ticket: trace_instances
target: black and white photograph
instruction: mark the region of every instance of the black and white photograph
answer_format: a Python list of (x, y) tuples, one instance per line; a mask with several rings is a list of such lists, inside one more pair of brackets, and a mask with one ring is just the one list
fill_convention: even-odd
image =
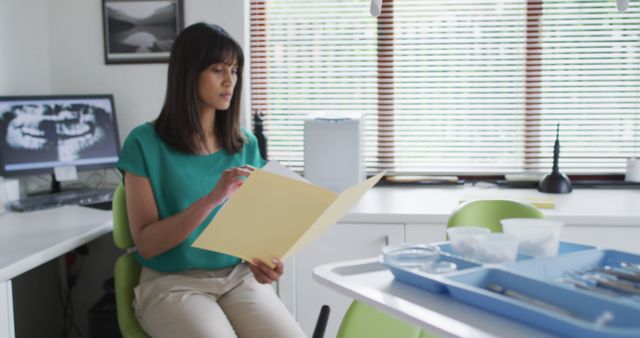
[(168, 61), (170, 51), (177, 35), (183, 28), (183, 9), (182, 0), (103, 0), (104, 37), (105, 41), (105, 60), (106, 64), (123, 63), (148, 63), (153, 62), (160, 63)]

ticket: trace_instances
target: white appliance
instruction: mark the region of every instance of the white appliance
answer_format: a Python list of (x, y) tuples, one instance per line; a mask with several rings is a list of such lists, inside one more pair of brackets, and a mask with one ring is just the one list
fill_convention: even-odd
[(626, 170), (625, 181), (630, 182), (640, 182), (640, 158), (637, 158), (633, 157), (628, 159), (627, 164)]
[(7, 179), (0, 176), (0, 213), (5, 211), (4, 205), (9, 202), (19, 199), (20, 195), (19, 179)]
[(364, 118), (362, 114), (337, 115), (333, 114), (318, 114), (309, 116), (305, 119), (304, 128), (304, 160), (305, 166), (304, 175), (306, 179), (313, 183), (327, 188), (332, 191), (339, 192), (352, 185), (359, 183), (365, 179), (365, 173), (363, 146), (364, 126)]

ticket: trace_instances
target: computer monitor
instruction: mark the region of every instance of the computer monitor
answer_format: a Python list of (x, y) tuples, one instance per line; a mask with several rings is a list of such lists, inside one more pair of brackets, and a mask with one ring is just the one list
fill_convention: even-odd
[[(74, 166), (79, 170), (112, 168), (118, 158), (120, 146), (115, 112), (112, 95), (71, 95), (67, 96), (22, 96), (0, 97), (0, 173), (6, 177), (49, 173), (53, 175), (55, 167)], [(59, 183), (56, 188), (52, 183), (52, 190), (59, 190)]]

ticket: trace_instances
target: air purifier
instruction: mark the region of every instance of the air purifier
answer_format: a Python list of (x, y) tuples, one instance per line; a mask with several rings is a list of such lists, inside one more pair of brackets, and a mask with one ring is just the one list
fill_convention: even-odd
[(364, 124), (363, 114), (340, 115), (332, 114), (316, 114), (306, 117), (304, 124), (304, 175), (306, 179), (313, 183), (327, 188), (332, 191), (339, 192), (352, 185), (359, 183), (365, 179), (365, 172), (363, 148)]

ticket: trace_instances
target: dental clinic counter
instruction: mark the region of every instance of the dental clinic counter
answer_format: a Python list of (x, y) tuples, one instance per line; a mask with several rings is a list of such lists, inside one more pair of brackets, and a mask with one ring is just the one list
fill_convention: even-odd
[(562, 220), (571, 225), (601, 225), (614, 224), (622, 226), (640, 226), (640, 189), (574, 189), (570, 194), (549, 194), (530, 189), (479, 188), (455, 186), (451, 187), (384, 186), (372, 189), (361, 200), (341, 221), (348, 222), (387, 222), (399, 220), (410, 223), (422, 223), (445, 222), (453, 209), (463, 200), (474, 198), (506, 198), (526, 201), (528, 199), (550, 198), (555, 201), (555, 209), (541, 208), (547, 217)]
[[(462, 201), (474, 199), (505, 198), (527, 202), (543, 200), (555, 204), (554, 208), (540, 208), (547, 218), (563, 221), (566, 225), (563, 231), (564, 239), (632, 251), (640, 251), (640, 189), (574, 189), (570, 194), (546, 194), (533, 189), (478, 188), (457, 186), (451, 187), (388, 186), (372, 188), (360, 201), (341, 221), (348, 223), (392, 223), (445, 225), (450, 214)], [(629, 238), (631, 234), (638, 235)]]

